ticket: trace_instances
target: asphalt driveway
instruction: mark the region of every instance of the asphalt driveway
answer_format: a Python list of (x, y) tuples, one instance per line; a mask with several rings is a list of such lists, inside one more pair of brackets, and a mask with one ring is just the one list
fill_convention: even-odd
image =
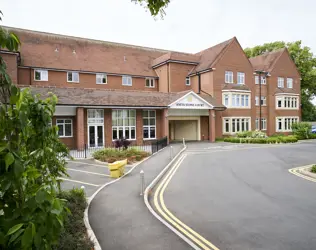
[(87, 197), (89, 197), (100, 187), (106, 183), (112, 180), (109, 176), (109, 170), (105, 164), (98, 163), (93, 160), (87, 160), (81, 159), (83, 160), (68, 161), (67, 166), (66, 166), (69, 177), (62, 178), (63, 182), (61, 184), (61, 189), (68, 190), (74, 188), (79, 188), (84, 187)]
[(307, 250), (316, 249), (316, 184), (289, 173), (288, 169), (295, 167), (316, 163), (316, 142), (309, 141), (296, 144), (270, 146), (264, 145), (238, 145), (222, 143), (218, 144), (188, 144), (187, 156), (168, 185), (164, 195), (166, 205), (171, 212), (182, 221), (222, 250), (226, 249), (243, 250), (249, 249), (286, 250)]

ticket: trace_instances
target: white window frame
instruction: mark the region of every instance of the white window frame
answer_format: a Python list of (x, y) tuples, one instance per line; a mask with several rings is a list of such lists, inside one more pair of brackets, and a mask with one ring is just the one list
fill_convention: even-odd
[[(227, 108), (234, 109), (250, 109), (251, 107), (251, 93), (249, 92), (228, 92), (224, 91), (226, 92), (222, 92), (222, 102)], [(225, 104), (225, 97), (228, 96), (228, 105)], [(242, 105), (243, 104), (245, 105)]]
[(261, 96), (261, 106), (266, 106), (267, 102), (266, 96)]
[[(48, 81), (48, 70), (36, 69), (34, 71), (34, 81)], [(39, 73), (40, 75), (40, 79), (36, 79), (36, 73)]]
[(132, 77), (128, 75), (124, 75), (123, 77), (122, 75), (122, 86), (132, 86)]
[[(155, 79), (153, 78), (146, 78), (145, 81), (145, 87), (150, 88), (155, 88)], [(149, 84), (147, 84), (148, 81)]]
[[(68, 71), (67, 74), (67, 82), (72, 83), (79, 83), (80, 81), (80, 79), (79, 72), (73, 71)], [(74, 75), (77, 74), (78, 76), (78, 80), (76, 81), (73, 79), (75, 78)], [(69, 75), (70, 73), (72, 76), (72, 80), (70, 81), (68, 77)]]
[(190, 86), (191, 85), (190, 78), (191, 77), (186, 77), (185, 84), (186, 86)]
[[(275, 101), (276, 99), (276, 105), (275, 103), (276, 109), (296, 110), (299, 110), (299, 96), (289, 95), (277, 95)], [(278, 106), (278, 101), (281, 101), (281, 107)], [(289, 104), (291, 105), (288, 105)]]
[(292, 90), (293, 86), (293, 78), (287, 78), (287, 88), (291, 88)]
[(225, 83), (234, 83), (233, 78), (233, 72), (231, 71), (225, 71)]
[[(156, 139), (157, 135), (157, 131), (156, 126), (157, 122), (156, 117), (156, 111), (154, 110), (143, 110), (143, 132), (145, 128), (148, 129), (148, 133), (149, 137), (144, 137), (144, 132), (143, 135), (143, 140), (151, 140)], [(151, 137), (150, 135), (150, 131), (153, 127), (155, 131), (155, 137)], [(150, 120), (154, 118), (155, 120), (155, 125), (150, 125)], [(144, 120), (146, 120), (148, 121), (148, 125), (144, 125)], [(152, 112), (154, 112), (154, 117), (151, 117), (150, 114)], [(144, 113), (147, 113), (147, 116), (144, 116)]]
[[(251, 117), (223, 117), (222, 120), (222, 130), (223, 134), (227, 135), (231, 135), (235, 134), (239, 132), (246, 131), (251, 131)], [(228, 124), (229, 126), (229, 131), (226, 130), (226, 125)], [(242, 130), (243, 126), (245, 129), (248, 125), (248, 130), (244, 129), (245, 130)], [(233, 123), (235, 123), (235, 126), (233, 126)], [(234, 131), (233, 129), (234, 127)]]
[(277, 80), (278, 81), (277, 84), (278, 88), (284, 88), (284, 77), (278, 77)]
[(243, 72), (237, 72), (237, 84), (239, 84), (244, 85), (245, 83), (245, 73)]
[(255, 96), (255, 106), (259, 106), (259, 96)]
[[(63, 127), (63, 135), (58, 135), (60, 139), (61, 138), (68, 138), (73, 137), (73, 123), (72, 118), (56, 118), (56, 125), (58, 128), (58, 125), (62, 125)], [(67, 135), (66, 137), (65, 132), (65, 130), (66, 124), (69, 124), (71, 125), (71, 135)], [(70, 124), (69, 122), (66, 123), (66, 120), (70, 120)], [(60, 122), (61, 121), (63, 122)]]
[[(283, 116), (279, 117), (276, 117), (276, 132), (290, 132), (292, 131), (291, 126), (294, 123), (299, 122), (299, 117), (297, 116)], [(279, 129), (279, 123), (281, 120), (281, 129)]]
[[(261, 74), (261, 85), (266, 85), (266, 76), (262, 76)], [(258, 85), (259, 83), (259, 75), (255, 75), (255, 84)]]
[[(96, 76), (96, 84), (98, 84), (102, 85), (107, 84), (107, 75), (104, 73), (97, 73)], [(103, 79), (105, 79), (105, 82), (103, 82)]]
[[(118, 137), (119, 135), (119, 131), (122, 130), (122, 134), (123, 136), (126, 140), (135, 141), (137, 137), (136, 132), (136, 125), (137, 125), (136, 121), (137, 117), (136, 110), (134, 109), (112, 109), (112, 136), (112, 140), (121, 139), (119, 138), (114, 138), (114, 134), (113, 132), (115, 129)], [(127, 129), (129, 132), (130, 137), (126, 139), (126, 135), (125, 133)], [(135, 138), (131, 137), (133, 129), (135, 132)], [(119, 125), (119, 120), (122, 120), (122, 125)], [(131, 121), (133, 121), (134, 119), (134, 125), (130, 125)], [(133, 113), (134, 111), (135, 117), (131, 116), (132, 111)], [(126, 124), (126, 120), (128, 120), (128, 125)], [(116, 121), (116, 125), (113, 125), (114, 122), (115, 123)]]
[(223, 94), (223, 106), (224, 104), (227, 108), (230, 104), (230, 97), (229, 99), (230, 95), (228, 94)]

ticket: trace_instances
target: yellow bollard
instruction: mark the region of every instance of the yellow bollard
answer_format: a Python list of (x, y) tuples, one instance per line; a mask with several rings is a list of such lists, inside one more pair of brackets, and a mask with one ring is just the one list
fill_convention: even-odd
[(125, 167), (125, 166), (127, 163), (127, 159), (124, 160), (118, 161), (117, 161), (113, 163), (110, 163), (109, 162), (108, 167), (110, 171), (110, 176), (113, 178), (118, 178), (124, 175)]

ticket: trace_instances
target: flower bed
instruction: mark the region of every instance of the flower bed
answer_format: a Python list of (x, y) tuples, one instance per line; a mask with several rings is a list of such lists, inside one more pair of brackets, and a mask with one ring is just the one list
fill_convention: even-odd
[(116, 161), (121, 160), (127, 159), (129, 164), (142, 160), (150, 155), (148, 152), (143, 151), (133, 148), (129, 148), (125, 150), (119, 149), (110, 148), (106, 148), (106, 149), (99, 150), (93, 153), (93, 158), (101, 161), (104, 162), (112, 163)]
[(267, 144), (286, 143), (293, 143), (298, 141), (298, 137), (290, 135), (289, 136), (281, 135), (277, 135), (269, 137), (263, 132), (259, 131), (246, 131), (237, 134), (236, 137), (229, 137), (224, 139), (224, 142), (241, 143), (263, 144)]

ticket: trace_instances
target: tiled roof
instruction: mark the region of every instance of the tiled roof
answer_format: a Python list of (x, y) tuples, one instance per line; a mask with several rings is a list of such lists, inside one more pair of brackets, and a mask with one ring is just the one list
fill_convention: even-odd
[[(36, 94), (40, 94), (43, 98), (47, 97), (49, 92), (54, 93), (58, 98), (58, 105), (91, 106), (117, 106), (140, 107), (166, 107), (170, 104), (174, 102), (186, 94), (191, 91), (186, 91), (174, 93), (151, 92), (141, 91), (130, 91), (108, 90), (95, 89), (73, 88), (65, 88), (43, 87), (30, 87), (32, 93)], [(218, 105), (215, 99), (209, 96), (203, 95), (200, 96), (215, 107), (222, 107), (222, 105)]]
[(196, 56), (200, 56), (200, 63), (188, 74), (192, 74), (194, 73), (212, 68), (225, 50), (230, 43), (235, 39), (235, 37), (233, 38), (228, 40), (214, 46), (195, 54)]
[(68, 70), (75, 70), (99, 72), (136, 75), (145, 76), (156, 76), (151, 64), (154, 59), (168, 52), (169, 51), (137, 46), (114, 43), (102, 41), (80, 38), (66, 36), (14, 28), (6, 27), (10, 30), (16, 33), (19, 37), (22, 43), (20, 49), (22, 61), (22, 66), (26, 66), (61, 69)]
[(153, 60), (152, 65), (153, 66), (159, 65), (161, 63), (171, 60), (187, 62), (192, 63), (198, 63), (201, 57), (193, 54), (176, 52), (169, 52)]
[(268, 52), (262, 55), (250, 58), (249, 59), (251, 63), (253, 66), (254, 70), (261, 70), (269, 72), (272, 70), (277, 60), (282, 54), (286, 49), (284, 48), (282, 49), (277, 50), (270, 52)]

